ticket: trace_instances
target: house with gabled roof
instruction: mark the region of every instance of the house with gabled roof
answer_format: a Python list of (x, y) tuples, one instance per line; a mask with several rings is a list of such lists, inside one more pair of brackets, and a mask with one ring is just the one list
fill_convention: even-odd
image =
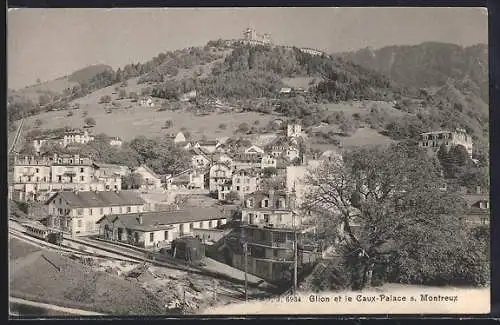
[(204, 149), (199, 147), (195, 147), (190, 150), (192, 154), (191, 160), (191, 164), (193, 168), (201, 168), (205, 167), (210, 164), (212, 160), (211, 155), (209, 152)]
[(255, 145), (253, 145), (246, 149), (245, 149), (244, 153), (247, 154), (264, 154), (264, 150), (261, 148)]
[(135, 191), (63, 191), (55, 194), (49, 198), (45, 204), (48, 208), (49, 214), (48, 222), (51, 227), (58, 229), (76, 236), (97, 234), (99, 229), (96, 222), (105, 215), (117, 213), (132, 213), (143, 212), (145, 202)]
[(134, 170), (134, 173), (137, 174), (141, 175), (143, 180), (143, 183), (140, 188), (142, 190), (154, 190), (161, 189), (162, 185), (161, 176), (156, 173), (150, 168), (147, 165), (143, 164)]
[(193, 147), (196, 148), (202, 148), (209, 152), (210, 153), (214, 153), (216, 150), (220, 145), (220, 143), (216, 140), (200, 140), (195, 143)]
[(169, 246), (173, 240), (184, 236), (193, 235), (193, 229), (213, 229), (221, 226), (227, 223), (231, 217), (231, 211), (217, 207), (191, 207), (188, 209), (175, 209), (168, 211), (151, 212), (147, 213), (119, 214), (105, 216), (97, 221), (99, 228), (99, 235), (105, 239), (119, 241), (146, 248), (157, 248)]
[(482, 193), (478, 187), (476, 193), (461, 194), (462, 199), (464, 200), (465, 206), (465, 214), (464, 218), (467, 223), (473, 225), (490, 225), (490, 200), (488, 192)]

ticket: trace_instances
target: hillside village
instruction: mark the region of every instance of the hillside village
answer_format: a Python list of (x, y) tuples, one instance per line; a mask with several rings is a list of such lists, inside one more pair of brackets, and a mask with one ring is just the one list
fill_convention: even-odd
[[(441, 193), (458, 193), (465, 210), (460, 218), (470, 227), (489, 226), (489, 185), (483, 182), (484, 157), (476, 146), (481, 136), (453, 123), (437, 127), (404, 128), (388, 116), (400, 116), (410, 125), (416, 115), (394, 107), (403, 102), (388, 95), (391, 86), (376, 78), (377, 87), (359, 88), (361, 92), (343, 98), (341, 87), (333, 89), (327, 80), (317, 84), (306, 78), (306, 85), (294, 86), (283, 84), (270, 90), (257, 91), (246, 98), (236, 99), (244, 89), (230, 89), (228, 97), (219, 96), (220, 80), (190, 85), (185, 79), (167, 79), (161, 75), (161, 88), (154, 80), (155, 71), (123, 77), (128, 67), (112, 82), (84, 90), (75, 88), (53, 102), (40, 105), (42, 109), (32, 116), (23, 116), (21, 145), (14, 144), (9, 175), (10, 219), (29, 223), (32, 230), (62, 233), (64, 240), (98, 240), (103, 246), (149, 254), (174, 256), (169, 263), (189, 263), (209, 261), (225, 274), (250, 275), (285, 292), (306, 283), (329, 261), (337, 261), (342, 254), (337, 242), (324, 238), (324, 217), (307, 203), (315, 189), (308, 179), (324, 166), (344, 164), (345, 151), (380, 138), (381, 144), (401, 144), (425, 153), (441, 165)], [(270, 35), (246, 29), (242, 39), (210, 42), (208, 46), (216, 61), (234, 59), (237, 52), (272, 45)], [(310, 66), (316, 60), (326, 60), (327, 54), (316, 49), (299, 48)], [(113, 119), (128, 118), (140, 124), (114, 133)], [(138, 112), (147, 112), (155, 127), (135, 121)], [(141, 84), (154, 89), (140, 93), (134, 87)], [(380, 120), (388, 121), (385, 130), (380, 130)], [(203, 121), (200, 128), (189, 127), (197, 121)], [(358, 135), (363, 143), (349, 143)], [(415, 99), (404, 103), (409, 107), (419, 101)], [(277, 48), (274, 53), (297, 50)], [(185, 120), (169, 119), (181, 114)], [(173, 90), (169, 83), (182, 85)], [(318, 91), (326, 96), (318, 101)], [(232, 122), (226, 124), (226, 116), (231, 116)], [(335, 110), (339, 102), (346, 107)], [(168, 119), (158, 117), (166, 111)], [(317, 117), (326, 111), (326, 118)]]

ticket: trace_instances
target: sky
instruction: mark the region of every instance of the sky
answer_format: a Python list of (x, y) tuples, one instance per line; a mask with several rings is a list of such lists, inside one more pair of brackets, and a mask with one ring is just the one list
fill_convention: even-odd
[(92, 64), (108, 64), (115, 69), (133, 62), (143, 62), (163, 52), (187, 47), (204, 45), (210, 40), (240, 38), (243, 30), (250, 26), (260, 33), (270, 33), (275, 44), (317, 48), (331, 53), (356, 50), (369, 46), (375, 48), (391, 45), (410, 45), (430, 41), (453, 43), (465, 46), (488, 42), (488, 30), (487, 13), (483, 8), (288, 8), (197, 8), (87, 9), (77, 8), (43, 9), (37, 8), (9, 9), (7, 16), (7, 36), (8, 88), (17, 89), (34, 83), (38, 78), (45, 81), (68, 75), (77, 70)]

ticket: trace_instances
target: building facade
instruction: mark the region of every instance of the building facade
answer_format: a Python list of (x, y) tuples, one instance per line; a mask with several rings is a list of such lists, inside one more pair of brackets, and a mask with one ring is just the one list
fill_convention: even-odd
[(54, 228), (75, 236), (93, 235), (99, 233), (99, 227), (96, 222), (106, 215), (120, 213), (139, 213), (144, 211), (144, 204), (146, 203), (136, 192), (130, 191), (63, 191), (53, 195), (46, 203), (49, 211), (49, 225)]
[(226, 212), (217, 208), (209, 207), (211, 208), (193, 208), (181, 210), (142, 213), (122, 214), (118, 214), (105, 216), (97, 221), (99, 228), (99, 235), (105, 239), (124, 242), (145, 248), (159, 248), (169, 246), (173, 240), (185, 236), (193, 236), (196, 229), (214, 229), (227, 223), (228, 217)]
[(234, 172), (232, 180), (232, 186), (231, 190), (237, 192), (240, 198), (241, 199), (245, 197), (249, 194), (256, 192), (259, 188), (259, 185), (261, 180), (260, 169), (239, 169)]
[(11, 187), (12, 199), (22, 201), (45, 201), (55, 192), (66, 190), (76, 190), (84, 191), (97, 190), (101, 191), (108, 190), (121, 190), (121, 177), (117, 175), (104, 175), (90, 158), (79, 155), (55, 155), (15, 157), (14, 162), (14, 169)]
[(449, 150), (453, 146), (462, 145), (467, 151), (470, 157), (472, 158), (473, 147), (473, 143), (472, 138), (465, 130), (461, 129), (457, 129), (454, 131), (439, 131), (423, 133), (420, 135), (419, 142), (419, 147), (426, 149), (429, 154), (436, 154), (440, 147), (443, 145)]
[[(304, 234), (315, 229), (307, 216), (300, 215), (295, 209), (295, 199), (293, 193), (269, 191), (269, 193), (257, 192), (246, 197), (242, 211), (241, 224), (242, 239), (240, 245), (247, 244), (247, 268), (248, 272), (271, 282), (284, 281), (290, 280), (293, 274), (293, 266), (297, 244)], [(244, 254), (234, 253), (233, 258), (233, 266), (240, 269), (244, 269)], [(303, 254), (301, 251), (297, 251), (297, 264), (302, 265)]]

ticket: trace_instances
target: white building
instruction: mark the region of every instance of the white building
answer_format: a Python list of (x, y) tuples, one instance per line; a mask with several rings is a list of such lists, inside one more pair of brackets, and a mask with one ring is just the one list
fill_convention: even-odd
[(146, 98), (144, 98), (140, 100), (140, 105), (143, 107), (154, 107), (155, 105), (155, 104), (152, 98), (150, 97)]
[(125, 214), (130, 213), (139, 213), (144, 211), (144, 206), (145, 202), (136, 192), (130, 191), (63, 191), (53, 195), (46, 203), (49, 210), (49, 226), (77, 236), (97, 234), (99, 231), (99, 226), (95, 223), (105, 215), (119, 213)]
[(300, 124), (295, 123), (291, 123), (287, 125), (287, 137), (298, 137), (303, 135), (302, 128)]
[(106, 216), (98, 220), (99, 228), (99, 234), (104, 238), (108, 240), (114, 240), (128, 243), (145, 248), (157, 248), (169, 246), (172, 241), (180, 237), (189, 235), (194, 236), (195, 229), (213, 229), (221, 226), (227, 223), (230, 214), (225, 210), (213, 207), (193, 207), (188, 209), (156, 212), (112, 215)]
[(100, 191), (109, 190), (121, 190), (121, 175), (105, 175), (99, 171), (99, 167), (90, 158), (78, 155), (55, 155), (15, 157), (14, 164), (14, 169), (11, 187), (12, 199), (23, 201), (46, 201), (53, 193), (64, 190), (76, 190), (85, 191), (96, 190)]
[(452, 146), (463, 145), (472, 159), (473, 145), (472, 137), (466, 133), (465, 129), (457, 129), (454, 131), (439, 131), (423, 133), (420, 136), (419, 142), (419, 146), (426, 149), (429, 154), (436, 154), (440, 147), (443, 145), (449, 150)]
[(119, 137), (114, 137), (110, 139), (110, 144), (111, 146), (120, 147), (122, 146), (123, 142)]

